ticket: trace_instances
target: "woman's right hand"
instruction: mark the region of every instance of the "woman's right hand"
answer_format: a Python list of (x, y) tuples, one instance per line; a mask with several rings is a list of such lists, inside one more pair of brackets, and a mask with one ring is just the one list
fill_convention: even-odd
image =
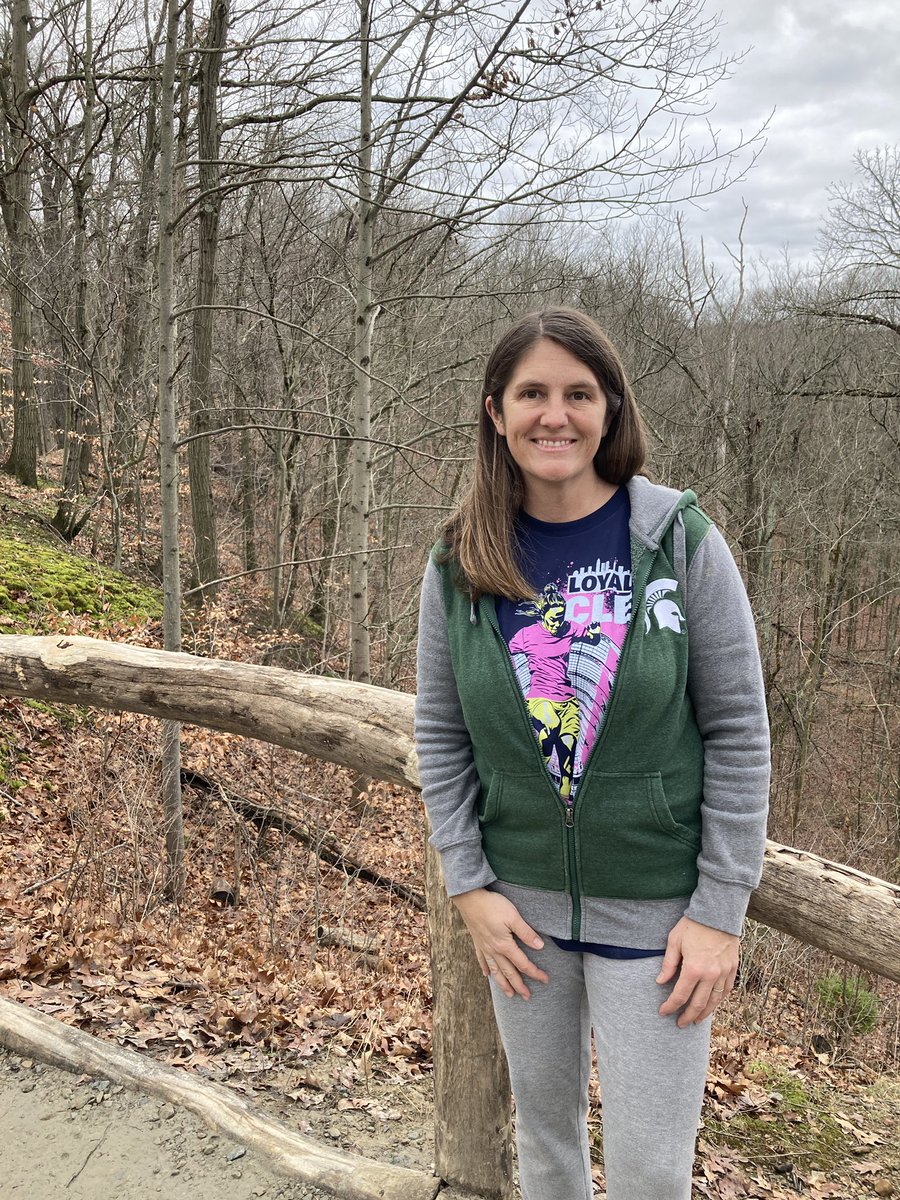
[(460, 913), (472, 938), (479, 964), (485, 977), (492, 976), (507, 998), (517, 994), (527, 1000), (531, 996), (523, 976), (542, 982), (548, 982), (548, 976), (530, 961), (515, 939), (534, 949), (541, 949), (544, 944), (542, 939), (523, 919), (513, 904), (501, 894), (481, 888), (454, 896), (452, 900)]

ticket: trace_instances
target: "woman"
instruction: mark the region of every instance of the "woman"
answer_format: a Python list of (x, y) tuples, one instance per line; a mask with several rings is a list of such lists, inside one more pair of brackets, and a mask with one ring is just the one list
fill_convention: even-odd
[(618, 355), (595, 321), (572, 309), (550, 309), (520, 318), (499, 341), (486, 366), (472, 488), (446, 527), (426, 571), (421, 602), (416, 732), (423, 792), (449, 893), (468, 927), (482, 971), (488, 976), (515, 1097), (520, 1180), (524, 1200), (590, 1200), (592, 1193), (586, 1124), (591, 1025), (596, 1042), (603, 1109), (604, 1156), (609, 1200), (689, 1200), (694, 1145), (708, 1061), (710, 1015), (734, 984), (742, 919), (762, 866), (769, 773), (768, 728), (754, 627), (743, 585), (725, 541), (698, 507), (694, 494), (656, 486), (639, 474), (646, 453), (643, 427)]

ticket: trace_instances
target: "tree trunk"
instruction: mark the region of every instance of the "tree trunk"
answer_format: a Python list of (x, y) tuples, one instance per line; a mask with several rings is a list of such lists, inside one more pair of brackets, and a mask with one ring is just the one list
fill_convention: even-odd
[[(219, 219), (221, 203), (217, 190), (219, 182), (218, 82), (229, 17), (229, 0), (213, 0), (206, 37), (200, 58), (198, 108), (199, 189), (200, 193), (196, 303), (193, 319), (190, 392), (190, 434), (207, 434), (212, 427), (213, 389), (211, 385), (212, 348), (216, 286), (215, 276)], [(209, 583), (219, 578), (217, 535), (210, 471), (210, 439), (204, 435), (187, 444), (194, 540), (195, 584)], [(211, 585), (200, 594), (204, 600), (214, 598), (216, 587)]]
[(369, 40), (371, 15), (368, 0), (361, 1), (360, 53), (360, 125), (358, 155), (358, 198), (356, 229), (356, 304), (353, 354), (354, 372), (354, 395), (350, 460), (348, 529), (350, 593), (349, 615), (350, 627), (350, 679), (366, 683), (371, 681), (368, 572), (369, 504), (371, 460), (370, 428), (371, 424), (371, 360), (374, 313), (372, 298), (374, 227), (377, 210), (372, 201), (372, 87)]
[(32, 105), (28, 97), (28, 45), (32, 21), (29, 0), (12, 0), (12, 36), (9, 89), (3, 89), (5, 122), (8, 136), (6, 160), (0, 186), (0, 196), (9, 249), (10, 329), (12, 367), (13, 419), (13, 442), (5, 469), (24, 485), (36, 488), (39, 425), (34, 385), (32, 331), (32, 306), (28, 291), (31, 221), (30, 207), (32, 146), (30, 133)]
[(62, 490), (52, 524), (67, 542), (73, 541), (84, 525), (88, 513), (79, 516), (78, 499), (88, 472), (90, 459), (90, 441), (87, 435), (90, 410), (101, 402), (96, 393), (96, 376), (92, 370), (88, 342), (87, 297), (88, 286), (87, 247), (87, 199), (93, 182), (94, 128), (94, 94), (92, 0), (85, 0), (85, 41), (83, 57), (84, 89), (82, 132), (83, 159), (79, 173), (73, 183), (75, 303), (74, 324), (76, 361), (74, 375), (79, 382), (77, 390), (73, 379), (67, 391), (62, 484)]
[(65, 310), (65, 238), (62, 219), (64, 189), (67, 177), (59, 165), (59, 138), (44, 148), (40, 182), (42, 216), (41, 237), (43, 260), (46, 264), (41, 299), (45, 336), (51, 362), (47, 364), (44, 373), (46, 378), (44, 407), (49, 434), (46, 445), (63, 446), (67, 415), (68, 359), (70, 349), (58, 315)]
[[(134, 456), (135, 441), (131, 412), (140, 391), (146, 388), (144, 362), (150, 322), (148, 298), (152, 290), (148, 279), (151, 269), (151, 225), (154, 206), (153, 197), (159, 150), (159, 121), (158, 44), (153, 40), (148, 47), (148, 87), (145, 114), (137, 215), (127, 238), (123, 268), (125, 279), (122, 348), (114, 388), (116, 409), (113, 414), (112, 447), (111, 456), (118, 474), (121, 464)], [(136, 464), (130, 468), (136, 473), (135, 494), (139, 496), (140, 469)]]
[(488, 985), (479, 968), (470, 937), (459, 914), (446, 897), (438, 852), (427, 844), (425, 859), (426, 891), (434, 1001), (432, 1029), (435, 1119), (435, 1165), (437, 1174), (452, 1185), (467, 1189), (490, 1200), (507, 1200), (513, 1195), (511, 1152), (512, 1115), (510, 1085), (505, 1056), (493, 1018)]
[(253, 440), (249, 429), (250, 413), (246, 407), (240, 406), (235, 409), (236, 423), (243, 426), (240, 435), (240, 497), (244, 568), (249, 571), (256, 571), (258, 564), (256, 549), (256, 530), (255, 517), (256, 507), (255, 484), (255, 457)]
[[(179, 17), (178, 0), (167, 0), (167, 32), (162, 74), (160, 116), (159, 235), (158, 278), (159, 308), (159, 403), (161, 519), (164, 608), (164, 643), (167, 651), (179, 651), (181, 643), (181, 595), (179, 543), (179, 473), (175, 384), (177, 327), (174, 315), (174, 254), (173, 197), (175, 181), (174, 164), (174, 99)], [(165, 826), (166, 856), (166, 893), (178, 904), (183, 899), (185, 879), (183, 819), (180, 774), (180, 729), (175, 721), (165, 722), (162, 739), (162, 792)]]
[(321, 527), (321, 561), (313, 566), (312, 596), (307, 616), (318, 625), (326, 628), (330, 607), (330, 592), (333, 570), (333, 556), (336, 551), (339, 528), (340, 482), (344, 476), (350, 448), (350, 441), (342, 440), (337, 443), (334, 453), (335, 467), (334, 474), (323, 481), (323, 491)]
[(10, 237), (11, 293), (10, 315), (13, 406), (13, 443), (4, 469), (25, 486), (37, 487), (37, 466), (39, 427), (34, 382), (32, 351), (32, 315), (31, 302), (22, 281), (27, 278), (28, 264), (28, 253), (23, 241), (25, 235), (17, 233), (15, 241)]
[(434, 1200), (441, 1181), (425, 1172), (377, 1162), (318, 1143), (257, 1112), (249, 1102), (225, 1086), (193, 1077), (188, 1072), (157, 1063), (148, 1057), (94, 1037), (21, 1004), (0, 997), (0, 1043), (19, 1054), (30, 1056), (70, 1071), (101, 1076), (184, 1107), (202, 1118), (209, 1126), (268, 1156), (282, 1172), (348, 1200)]
[(271, 621), (273, 630), (281, 628), (283, 620), (282, 593), (283, 589), (283, 570), (285, 539), (287, 519), (286, 505), (287, 485), (287, 467), (284, 449), (284, 432), (279, 429), (273, 434), (273, 463), (275, 478), (275, 492), (273, 504), (273, 551), (274, 559), (272, 571)]

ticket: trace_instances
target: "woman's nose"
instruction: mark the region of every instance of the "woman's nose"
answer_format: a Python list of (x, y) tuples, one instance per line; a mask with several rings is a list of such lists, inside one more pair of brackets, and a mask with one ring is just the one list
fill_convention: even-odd
[(542, 409), (541, 420), (542, 425), (554, 428), (564, 426), (569, 420), (564, 397), (561, 393), (557, 394), (550, 393)]

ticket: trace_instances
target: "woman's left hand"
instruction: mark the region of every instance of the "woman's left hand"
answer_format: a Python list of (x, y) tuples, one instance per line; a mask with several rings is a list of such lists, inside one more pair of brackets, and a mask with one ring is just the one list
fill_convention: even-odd
[(739, 938), (695, 921), (684, 916), (670, 931), (662, 967), (656, 980), (657, 984), (666, 984), (678, 973), (677, 982), (670, 996), (658, 1010), (663, 1017), (678, 1012), (677, 1025), (681, 1027), (700, 1022), (710, 1015), (734, 985), (739, 959)]

